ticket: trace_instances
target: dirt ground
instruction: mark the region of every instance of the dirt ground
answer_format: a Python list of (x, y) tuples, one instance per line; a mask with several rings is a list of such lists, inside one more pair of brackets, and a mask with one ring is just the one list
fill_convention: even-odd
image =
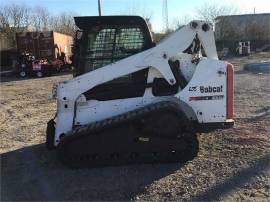
[(39, 79), (28, 79), (22, 80), (14, 78), (2, 78), (1, 85), (0, 117), (1, 189), (1, 201), (12, 201), (69, 200), (83, 201), (104, 200), (125, 201), (129, 200), (174, 201), (210, 201), (214, 200), (231, 201), (269, 201), (270, 195), (270, 163), (270, 74), (260, 73), (251, 73), (242, 70), (242, 65), (251, 62), (259, 62), (270, 58), (270, 53), (263, 53), (247, 57), (227, 59), (235, 65), (235, 119), (236, 123), (234, 129), (216, 131), (211, 133), (199, 135), (200, 145), (199, 156), (183, 165), (179, 164), (169, 164), (141, 165), (73, 170), (62, 165), (57, 159), (53, 151), (47, 151), (44, 147), (46, 122), (53, 117), (56, 109), (55, 101), (50, 99), (51, 90), (53, 83), (71, 78), (71, 75), (56, 76)]

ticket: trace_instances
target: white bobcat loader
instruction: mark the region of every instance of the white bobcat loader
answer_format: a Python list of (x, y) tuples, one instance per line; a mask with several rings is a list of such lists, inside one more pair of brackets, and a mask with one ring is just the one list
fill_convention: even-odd
[(57, 108), (56, 117), (48, 122), (46, 144), (48, 149), (56, 148), (64, 162), (73, 166), (99, 166), (135, 163), (171, 162), (185, 162), (194, 158), (198, 152), (198, 142), (196, 132), (207, 132), (217, 129), (233, 127), (233, 66), (227, 62), (218, 60), (212, 26), (204, 21), (193, 21), (170, 35), (157, 44), (153, 43), (151, 34), (146, 23), (140, 16), (102, 16), (100, 17), (75, 17), (75, 22), (79, 30), (76, 34), (73, 50), (73, 61), (75, 68), (74, 78), (67, 81), (60, 82), (56, 88)]

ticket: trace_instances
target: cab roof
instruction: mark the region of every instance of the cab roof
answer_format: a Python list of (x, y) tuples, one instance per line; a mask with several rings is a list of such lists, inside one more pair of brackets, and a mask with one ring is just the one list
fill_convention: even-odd
[(144, 27), (148, 29), (146, 22), (142, 17), (138, 16), (126, 16), (122, 15), (124, 16), (86, 16), (74, 17), (75, 23), (78, 28), (84, 30), (90, 29), (95, 26), (104, 25), (139, 25)]

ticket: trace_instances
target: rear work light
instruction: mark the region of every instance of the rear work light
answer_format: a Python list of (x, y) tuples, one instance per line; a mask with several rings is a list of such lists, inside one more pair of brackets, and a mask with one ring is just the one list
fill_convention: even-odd
[(233, 113), (234, 109), (233, 106), (234, 84), (234, 72), (233, 65), (229, 63), (227, 63), (227, 92), (226, 109), (226, 118), (229, 119), (233, 119)]

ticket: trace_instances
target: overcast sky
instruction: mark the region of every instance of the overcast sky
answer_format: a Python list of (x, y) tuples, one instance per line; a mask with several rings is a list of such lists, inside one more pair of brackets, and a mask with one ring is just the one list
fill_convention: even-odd
[[(171, 25), (176, 19), (180, 19), (186, 16), (188, 16), (193, 19), (195, 19), (194, 12), (195, 14), (196, 9), (205, 3), (213, 3), (217, 4), (221, 2), (226, 5), (231, 4), (239, 9), (239, 14), (253, 13), (255, 7), (256, 13), (270, 13), (270, 0), (214, 0), (168, 0), (169, 21)], [(151, 20), (152, 26), (155, 31), (160, 31), (162, 28), (162, 0), (101, 0), (102, 8), (102, 15), (116, 15), (125, 14), (136, 15), (151, 16)], [(0, 5), (6, 5), (4, 4), (14, 3), (25, 4), (30, 6), (34, 6), (38, 5), (40, 6), (47, 7), (50, 12), (54, 14), (61, 12), (73, 12), (79, 15), (89, 15), (89, 16), (98, 14), (97, 5), (97, 0), (0, 0)]]

